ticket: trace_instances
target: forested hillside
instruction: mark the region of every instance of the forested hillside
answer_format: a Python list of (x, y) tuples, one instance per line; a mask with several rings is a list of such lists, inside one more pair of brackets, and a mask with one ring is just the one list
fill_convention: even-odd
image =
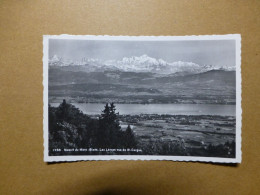
[(136, 148), (137, 142), (132, 130), (130, 126), (123, 132), (120, 126), (118, 119), (118, 115), (116, 112), (115, 106), (112, 102), (110, 105), (106, 104), (101, 116), (97, 119), (93, 119), (84, 114), (72, 105), (67, 103), (64, 99), (58, 108), (56, 108), (49, 106), (49, 151), (51, 156), (64, 151), (55, 150), (58, 149), (87, 148)]

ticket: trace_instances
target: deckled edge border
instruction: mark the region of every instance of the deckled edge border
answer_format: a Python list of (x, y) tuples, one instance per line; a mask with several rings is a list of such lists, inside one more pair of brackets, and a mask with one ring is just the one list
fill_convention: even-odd
[[(60, 35), (43, 35), (43, 103), (43, 130), (44, 162), (58, 162), (81, 161), (97, 161), (120, 160), (160, 160), (171, 161), (200, 162), (223, 163), (242, 163), (242, 139), (241, 135), (242, 123), (242, 109), (241, 105), (242, 97), (242, 90), (241, 86), (242, 82), (241, 71), (241, 34), (213, 35), (198, 35), (176, 36), (121, 36), (99, 35), (74, 35), (62, 34)], [(61, 39), (74, 39), (97, 40), (127, 40), (131, 41), (134, 40), (139, 41), (148, 40), (159, 41), (176, 40), (174, 41), (183, 40), (215, 40), (232, 39), (236, 40), (236, 157), (234, 158), (201, 157), (187, 156), (163, 156), (141, 155), (99, 155), (77, 156), (49, 156), (48, 151), (48, 58), (48, 50), (49, 48), (48, 41), (50, 38)]]

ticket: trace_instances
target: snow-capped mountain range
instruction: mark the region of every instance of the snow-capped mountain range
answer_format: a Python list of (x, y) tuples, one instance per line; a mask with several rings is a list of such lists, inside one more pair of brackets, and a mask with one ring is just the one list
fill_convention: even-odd
[(117, 70), (125, 72), (150, 72), (162, 74), (169, 74), (185, 72), (186, 73), (200, 73), (212, 70), (223, 70), (230, 71), (235, 70), (235, 67), (231, 67), (225, 66), (217, 67), (210, 65), (201, 65), (191, 62), (185, 62), (181, 61), (173, 62), (167, 62), (161, 59), (157, 59), (150, 57), (146, 55), (143, 55), (139, 57), (134, 56), (128, 58), (126, 57), (121, 60), (109, 60), (105, 61), (98, 59), (88, 58), (84, 58), (79, 61), (74, 61), (66, 59), (61, 58), (54, 54), (49, 60), (49, 66), (89, 66), (89, 72), (107, 70)]

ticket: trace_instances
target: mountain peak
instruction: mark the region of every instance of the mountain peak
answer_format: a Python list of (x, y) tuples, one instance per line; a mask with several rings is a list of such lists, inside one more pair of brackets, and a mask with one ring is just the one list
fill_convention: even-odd
[(160, 74), (171, 74), (176, 73), (195, 74), (205, 72), (210, 70), (219, 69), (227, 71), (235, 70), (235, 67), (231, 67), (227, 66), (217, 67), (210, 65), (201, 65), (191, 62), (178, 61), (170, 63), (162, 59), (158, 59), (151, 57), (146, 54), (139, 56), (124, 57), (122, 60), (110, 60), (104, 61), (99, 59), (91, 58), (84, 58), (80, 61), (65, 60), (60, 57), (56, 55), (52, 56), (49, 60), (49, 64), (52, 66), (77, 66), (86, 65), (90, 67), (88, 72), (96, 71), (113, 70), (117, 70), (125, 72), (150, 72)]
[(146, 54), (144, 54), (139, 57), (141, 57), (145, 58), (150, 57)]
[(62, 58), (59, 58), (56, 54), (54, 55), (50, 58), (50, 61), (58, 61)]
[(130, 64), (135, 65), (140, 65), (138, 66), (145, 65), (161, 65), (159, 64), (164, 65), (168, 63), (166, 62), (165, 61), (161, 59), (157, 60), (158, 59), (149, 56), (145, 54), (140, 56), (125, 57), (121, 60), (117, 61), (117, 64), (121, 64), (130, 65)]

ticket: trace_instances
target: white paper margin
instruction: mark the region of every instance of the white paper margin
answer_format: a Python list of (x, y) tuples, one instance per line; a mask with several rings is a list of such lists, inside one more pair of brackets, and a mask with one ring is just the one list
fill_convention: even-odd
[[(204, 162), (227, 163), (241, 163), (242, 161), (241, 140), (242, 142), (241, 133), (242, 124), (241, 91), (241, 34), (215, 35), (203, 35), (181, 36), (120, 36), (98, 35), (68, 35), (64, 34), (62, 35), (43, 35), (43, 88), (44, 86), (43, 95), (43, 118), (44, 158), (44, 162), (51, 162), (74, 161), (80, 161), (89, 160), (93, 161), (106, 160), (158, 160), (181, 161), (199, 161)], [(113, 40), (136, 41), (162, 41), (195, 40), (236, 40), (236, 157), (234, 158), (204, 157), (186, 156), (164, 156), (142, 155), (96, 155), (64, 156), (49, 156), (48, 151), (48, 59), (49, 39), (67, 39), (90, 40)]]

